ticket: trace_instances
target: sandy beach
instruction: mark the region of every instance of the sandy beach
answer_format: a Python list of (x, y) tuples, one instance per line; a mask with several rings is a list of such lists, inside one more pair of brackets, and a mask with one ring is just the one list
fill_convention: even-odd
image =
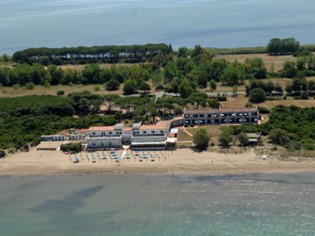
[[(287, 160), (280, 160), (275, 157), (270, 157), (263, 159), (252, 149), (240, 154), (227, 154), (209, 151), (198, 153), (190, 149), (179, 149), (175, 151), (169, 151), (145, 152), (145, 154), (155, 155), (154, 160), (150, 158), (141, 160), (134, 155), (142, 155), (143, 152), (138, 153), (132, 152), (130, 160), (125, 158), (118, 161), (110, 158), (108, 152), (86, 153), (68, 155), (58, 151), (40, 151), (33, 149), (28, 152), (19, 152), (0, 160), (0, 175), (4, 176), (45, 175), (84, 174), (125, 174), (129, 173), (136, 174), (151, 174), (174, 175), (180, 175), (184, 174), (191, 175), (215, 175), (234, 174), (257, 173), (286, 172), (310, 172), (315, 171), (315, 160), (310, 158), (301, 160), (298, 158), (291, 158)], [(80, 158), (80, 162), (73, 164), (74, 158)], [(107, 159), (103, 158), (103, 154), (107, 155)], [(96, 160), (92, 162), (92, 155)], [(123, 151), (117, 151), (119, 155)]]

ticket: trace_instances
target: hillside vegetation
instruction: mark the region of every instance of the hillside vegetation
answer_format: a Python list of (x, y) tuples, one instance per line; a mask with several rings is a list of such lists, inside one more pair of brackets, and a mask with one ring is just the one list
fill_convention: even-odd
[[(40, 134), (50, 134), (71, 128), (86, 128), (92, 125), (108, 125), (120, 122), (141, 121), (145, 123), (155, 123), (157, 117), (166, 118), (182, 114), (184, 108), (196, 109), (203, 108), (227, 108), (259, 106), (260, 110), (267, 113), (264, 126), (253, 126), (267, 135), (271, 129), (282, 127), (282, 123), (276, 122), (275, 114), (299, 115), (305, 119), (305, 132), (313, 121), (306, 119), (312, 115), (312, 110), (290, 107), (289, 112), (283, 108), (271, 109), (278, 105), (297, 105), (303, 107), (312, 107), (315, 94), (315, 58), (312, 46), (300, 46), (295, 39), (272, 39), (266, 48), (235, 49), (232, 53), (236, 54), (247, 51), (248, 55), (215, 55), (224, 54), (229, 50), (216, 50), (205, 49), (198, 45), (192, 50), (182, 47), (175, 52), (170, 45), (160, 44), (125, 46), (83, 47), (55, 49), (43, 48), (23, 50), (15, 53), (13, 58), (3, 56), (0, 71), (0, 119), (4, 135), (0, 139), (0, 148), (19, 148), (38, 143)], [(298, 140), (303, 148), (312, 148), (313, 137), (307, 133)], [(293, 130), (286, 130), (288, 137), (287, 147), (291, 149), (294, 134)], [(158, 97), (159, 92), (173, 93), (168, 97)], [(122, 94), (127, 95), (139, 94), (135, 97), (121, 97)], [(265, 49), (269, 54), (261, 54)], [(12, 59), (18, 63), (12, 65)], [(113, 63), (104, 65), (104, 62)], [(305, 112), (308, 116), (304, 117)]]

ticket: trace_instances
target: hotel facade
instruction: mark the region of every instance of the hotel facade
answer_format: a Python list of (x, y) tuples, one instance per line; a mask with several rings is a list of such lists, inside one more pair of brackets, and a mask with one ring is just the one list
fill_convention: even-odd
[(185, 110), (183, 116), (183, 122), (185, 126), (200, 125), (210, 125), (233, 124), (242, 124), (259, 123), (259, 112), (258, 108), (242, 108), (240, 109), (225, 109), (191, 110)]
[(125, 144), (126, 145), (130, 145), (132, 149), (146, 149), (150, 148), (157, 149), (165, 149), (168, 141), (167, 138), (170, 128), (170, 123), (162, 121), (154, 125), (141, 125), (141, 123), (136, 123), (131, 127), (124, 127), (123, 124), (118, 124), (114, 126), (102, 126), (90, 127), (88, 131), (87, 144), (87, 149), (100, 149), (110, 147), (114, 147), (118, 148)]
[(55, 141), (60, 140), (79, 141), (86, 144), (88, 150), (100, 150), (110, 148), (120, 148), (124, 145), (129, 145), (133, 149), (143, 150), (148, 149), (165, 149), (174, 146), (176, 138), (171, 136), (171, 129), (175, 127), (184, 126), (207, 125), (240, 124), (250, 124), (259, 123), (259, 112), (257, 108), (242, 108), (240, 109), (225, 109), (191, 110), (184, 110), (182, 117), (176, 117), (170, 120), (166, 120), (160, 121), (153, 125), (143, 125), (140, 123), (135, 123), (130, 127), (126, 127), (122, 124), (117, 124), (113, 126), (95, 126), (88, 129), (76, 131), (64, 136), (60, 135), (42, 136), (40, 141)]

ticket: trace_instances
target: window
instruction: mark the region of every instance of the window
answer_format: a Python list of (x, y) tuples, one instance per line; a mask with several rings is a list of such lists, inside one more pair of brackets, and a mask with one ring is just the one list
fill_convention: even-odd
[[(161, 129), (160, 133), (164, 133), (163, 129), (162, 131)], [(187, 121), (186, 120), (186, 122), (187, 122)], [(189, 121), (188, 120), (188, 122), (189, 122)]]
[(113, 132), (109, 132), (110, 136), (112, 133)]
[(155, 134), (155, 131), (152, 131), (152, 134)]
[(200, 117), (203, 118), (204, 116), (204, 114), (200, 114)]
[(146, 134), (146, 131), (143, 131), (144, 134)]

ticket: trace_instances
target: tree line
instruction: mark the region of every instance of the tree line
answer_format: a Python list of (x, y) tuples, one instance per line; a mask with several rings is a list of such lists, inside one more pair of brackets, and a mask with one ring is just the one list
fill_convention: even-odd
[(172, 53), (172, 48), (170, 45), (162, 44), (147, 44), (145, 45), (117, 46), (99, 46), (87, 47), (79, 46), (81, 47), (45, 48), (46, 47), (38, 48), (31, 48), (15, 52), (13, 55), (13, 61), (19, 63), (26, 63), (30, 64), (34, 63), (38, 63), (46, 65), (51, 64), (61, 65), (62, 64), (82, 64), (99, 62), (108, 63), (119, 63), (117, 62), (136, 63), (150, 61), (158, 54), (168, 54)]

